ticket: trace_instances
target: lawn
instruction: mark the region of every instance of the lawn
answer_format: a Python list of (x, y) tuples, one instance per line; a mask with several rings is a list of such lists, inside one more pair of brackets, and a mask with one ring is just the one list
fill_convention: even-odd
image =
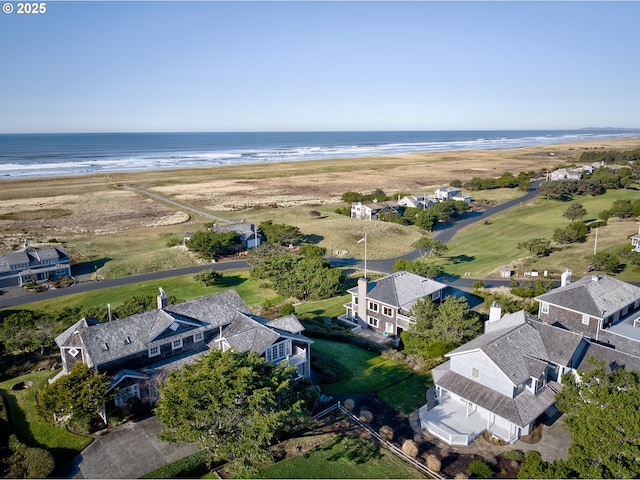
[[(501, 214), (490, 217), (488, 226), (481, 222), (469, 226), (458, 233), (448, 244), (448, 252), (443, 259), (445, 272), (459, 276), (470, 271), (472, 278), (483, 278), (505, 266), (514, 266), (518, 259), (526, 258), (526, 252), (517, 247), (518, 243), (533, 238), (551, 238), (555, 229), (570, 224), (569, 220), (562, 216), (570, 203), (539, 198), (531, 202), (515, 207)], [(595, 232), (591, 232), (586, 243), (569, 245), (543, 259), (537, 259), (525, 268), (529, 269), (546, 270), (559, 273), (570, 267), (576, 276), (583, 276), (586, 272), (586, 262), (584, 257), (593, 253)], [(586, 221), (597, 219), (599, 212), (608, 208), (615, 200), (622, 199), (634, 200), (640, 198), (640, 190), (612, 190), (603, 195), (594, 197), (578, 197), (575, 201), (581, 203), (587, 210)], [(619, 221), (612, 219), (607, 226), (599, 227), (598, 250), (629, 243), (629, 235), (637, 232), (637, 225), (632, 221)]]
[[(59, 427), (45, 421), (37, 412), (35, 394), (46, 385), (49, 378), (53, 377), (55, 373), (48, 371), (41, 371), (32, 373), (11, 379), (0, 383), (0, 392), (7, 400), (13, 427), (21, 441), (30, 446), (45, 448), (53, 454), (56, 462), (56, 472), (65, 466), (91, 442), (91, 438), (72, 434), (63, 427)], [(15, 383), (32, 381), (34, 386), (23, 390), (10, 390)]]
[(321, 387), (324, 393), (331, 395), (347, 393), (376, 392), (382, 400), (402, 413), (408, 415), (425, 403), (425, 392), (432, 383), (430, 374), (417, 374), (405, 366), (396, 362), (353, 345), (321, 339), (315, 339), (311, 351), (312, 357), (315, 351), (319, 355), (328, 357), (339, 363), (344, 370), (345, 376), (338, 383), (324, 384)]
[(411, 467), (375, 442), (350, 435), (341, 435), (328, 441), (304, 454), (287, 459), (261, 470), (257, 478), (407, 478), (427, 478), (419, 471)]

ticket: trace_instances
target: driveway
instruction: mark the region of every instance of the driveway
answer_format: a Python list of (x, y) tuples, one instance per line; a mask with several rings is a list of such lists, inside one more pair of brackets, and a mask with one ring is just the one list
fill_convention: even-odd
[(162, 430), (162, 426), (154, 416), (142, 420), (128, 422), (98, 438), (78, 455), (61, 473), (61, 477), (66, 478), (91, 479), (128, 479), (137, 478), (157, 468), (180, 459), (196, 451), (195, 446), (190, 444), (184, 445), (177, 445), (166, 443), (159, 439), (158, 435)]

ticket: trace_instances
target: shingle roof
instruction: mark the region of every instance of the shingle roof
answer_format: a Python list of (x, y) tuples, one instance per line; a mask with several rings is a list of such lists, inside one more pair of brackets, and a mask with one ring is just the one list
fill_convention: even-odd
[(619, 351), (612, 348), (597, 344), (589, 343), (588, 349), (577, 368), (579, 371), (588, 372), (594, 369), (589, 360), (592, 356), (597, 360), (604, 361), (606, 372), (609, 373), (618, 368), (622, 368), (628, 371), (640, 371), (640, 357)]
[[(404, 309), (408, 311), (415, 304), (417, 300), (421, 299), (447, 287), (445, 284), (405, 271), (400, 271), (368, 283), (368, 289), (367, 298), (383, 303)], [(356, 287), (349, 290), (350, 293), (358, 294), (358, 288)]]
[(605, 275), (587, 276), (539, 296), (534, 299), (540, 302), (545, 302), (592, 316), (598, 318), (602, 318), (640, 299), (640, 288), (630, 284)]
[(235, 291), (229, 290), (212, 295), (170, 306), (162, 310), (153, 310), (121, 319), (103, 323), (82, 319), (56, 338), (56, 343), (60, 346), (83, 346), (92, 366), (99, 365), (115, 359), (141, 352), (169, 338), (179, 338), (199, 332), (213, 329), (230, 323), (237, 311), (249, 311), (246, 305)]

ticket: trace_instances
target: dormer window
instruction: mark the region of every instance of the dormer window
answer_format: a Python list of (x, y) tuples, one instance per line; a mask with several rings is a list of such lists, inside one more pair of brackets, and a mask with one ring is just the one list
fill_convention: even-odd
[(73, 357), (76, 357), (78, 355), (79, 351), (79, 350), (75, 348), (72, 348), (68, 350), (69, 354)]
[(179, 327), (179, 323), (177, 322), (173, 322), (169, 327), (171, 330), (175, 332)]

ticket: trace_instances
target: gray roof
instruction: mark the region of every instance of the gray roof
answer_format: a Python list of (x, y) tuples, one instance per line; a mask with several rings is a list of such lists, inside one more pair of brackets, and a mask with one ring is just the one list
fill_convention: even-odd
[[(289, 338), (307, 343), (311, 343), (311, 341), (298, 333), (304, 329), (298, 320), (292, 315), (290, 315), (273, 320), (249, 314), (237, 313), (230, 325), (226, 327), (220, 336), (210, 342), (210, 345), (224, 339), (230, 347), (239, 352), (245, 352), (252, 351), (260, 355), (271, 345), (281, 338)], [(293, 330), (286, 330), (291, 327)]]
[[(406, 271), (400, 271), (384, 277), (377, 280), (368, 282), (367, 297), (372, 300), (397, 307), (409, 311), (417, 301), (438, 291), (447, 288), (447, 285)], [(358, 286), (349, 290), (349, 293), (358, 294)]]
[(538, 302), (544, 302), (599, 318), (603, 318), (640, 299), (640, 288), (630, 284), (605, 275), (585, 276), (576, 281), (550, 291), (535, 298)]
[(0, 256), (0, 264), (5, 269), (15, 269), (15, 265), (22, 265), (28, 262), (30, 266), (38, 265), (44, 260), (56, 260), (56, 262), (68, 262), (69, 258), (64, 248), (60, 247), (38, 247), (28, 246), (23, 249)]
[(171, 305), (161, 310), (153, 310), (118, 320), (103, 323), (82, 319), (56, 338), (56, 342), (60, 347), (83, 346), (92, 366), (98, 365), (146, 350), (150, 347), (166, 342), (168, 338), (181, 338), (229, 324), (238, 311), (250, 311), (235, 290), (228, 290), (216, 294), (189, 301), (176, 305)]
[(529, 424), (547, 410), (555, 402), (555, 395), (561, 386), (555, 382), (550, 382), (535, 395), (526, 389), (519, 393), (515, 398), (511, 398), (481, 384), (466, 378), (449, 370), (450, 360), (436, 368), (433, 373), (434, 382), (439, 386), (464, 398), (522, 427)]
[[(504, 316), (506, 328), (492, 330), (479, 336), (446, 354), (450, 357), (475, 350), (481, 350), (511, 381), (514, 385), (518, 385), (531, 377), (539, 378), (548, 362), (564, 366), (568, 365), (575, 351), (582, 339), (581, 335), (543, 324), (526, 312), (518, 313)], [(523, 323), (517, 323), (512, 320), (523, 318)], [(502, 319), (494, 323), (499, 324)]]
[(578, 371), (588, 372), (594, 369), (589, 360), (592, 356), (597, 360), (604, 361), (606, 372), (609, 373), (619, 368), (629, 371), (640, 371), (640, 357), (636, 356), (599, 344), (589, 343), (588, 348), (581, 362), (577, 367)]
[(249, 222), (244, 221), (225, 225), (221, 225), (215, 224), (213, 228), (213, 233), (218, 233), (235, 232), (242, 236), (246, 237), (251, 236), (255, 234), (255, 225)]

